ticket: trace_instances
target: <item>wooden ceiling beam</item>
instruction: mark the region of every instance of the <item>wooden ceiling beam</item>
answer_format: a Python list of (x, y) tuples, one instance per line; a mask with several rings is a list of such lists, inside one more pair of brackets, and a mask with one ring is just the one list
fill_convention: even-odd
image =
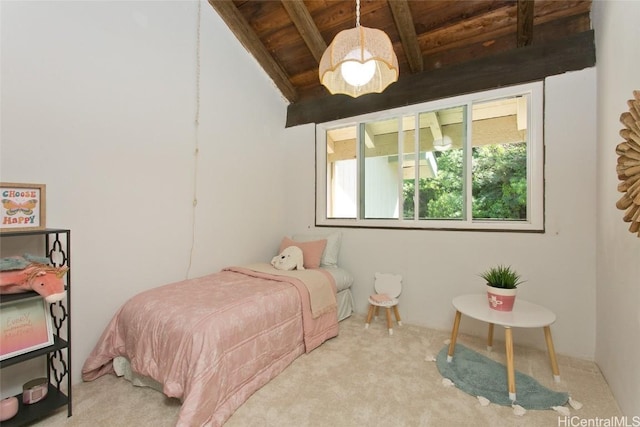
[(517, 0), (517, 48), (528, 46), (532, 43), (533, 39), (534, 9), (534, 0)]
[(382, 93), (364, 95), (358, 98), (351, 98), (346, 95), (327, 95), (320, 98), (296, 102), (288, 106), (286, 127), (309, 123), (321, 123), (368, 113), (410, 105), (458, 95), (540, 80), (550, 76), (595, 66), (596, 62), (594, 30), (590, 30), (546, 43), (536, 44), (457, 65), (409, 75), (393, 84)]
[(423, 59), (415, 28), (413, 17), (407, 0), (390, 0), (388, 3), (390, 7), (395, 24), (401, 40), (404, 51), (412, 73), (417, 73), (423, 71)]
[(327, 47), (326, 43), (312, 18), (310, 13), (302, 0), (281, 0), (282, 4), (287, 12), (310, 51), (319, 64), (321, 58)]
[(281, 66), (277, 63), (248, 23), (231, 0), (208, 0), (209, 3), (225, 22), (229, 28), (241, 43), (254, 57), (260, 65), (270, 77), (286, 99), (294, 103), (299, 97), (295, 88), (291, 83), (287, 74)]

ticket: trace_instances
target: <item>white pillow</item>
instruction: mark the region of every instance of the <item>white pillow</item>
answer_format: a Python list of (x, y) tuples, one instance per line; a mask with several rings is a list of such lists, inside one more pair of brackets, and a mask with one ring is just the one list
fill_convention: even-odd
[(326, 239), (327, 243), (322, 255), (320, 266), (324, 268), (337, 268), (338, 259), (341, 243), (341, 232), (335, 232), (330, 234), (301, 234), (292, 236), (293, 240), (302, 242)]

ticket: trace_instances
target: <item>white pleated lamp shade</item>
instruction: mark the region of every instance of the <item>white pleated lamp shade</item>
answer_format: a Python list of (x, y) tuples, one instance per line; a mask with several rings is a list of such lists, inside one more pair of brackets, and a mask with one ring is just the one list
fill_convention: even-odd
[(380, 93), (393, 82), (397, 81), (399, 72), (398, 62), (389, 37), (381, 30), (358, 26), (351, 29), (340, 31), (324, 53), (319, 64), (319, 74), (320, 82), (328, 89), (331, 94), (344, 94), (354, 97), (369, 93)]

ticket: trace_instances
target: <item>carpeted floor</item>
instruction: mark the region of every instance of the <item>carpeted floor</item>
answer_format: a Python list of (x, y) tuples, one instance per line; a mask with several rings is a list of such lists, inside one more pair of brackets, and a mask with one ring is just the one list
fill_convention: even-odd
[[(570, 408), (572, 420), (552, 410), (530, 410), (522, 416), (515, 415), (511, 408), (497, 405), (481, 406), (477, 399), (453, 387), (446, 387), (433, 359), (449, 337), (449, 332), (408, 325), (395, 328), (394, 336), (388, 336), (384, 320), (378, 319), (365, 331), (363, 316), (355, 315), (341, 323), (340, 335), (309, 354), (300, 357), (280, 375), (252, 396), (226, 423), (224, 427), (270, 426), (286, 427), (291, 426), (344, 426), (416, 427), (421, 426), (535, 426), (582, 425), (590, 419), (621, 417), (621, 413), (598, 367), (593, 362), (557, 355), (562, 382), (554, 383), (546, 352), (537, 349), (518, 347), (516, 339), (515, 369), (535, 378), (543, 385), (553, 390), (567, 392), (584, 406), (579, 410)], [(175, 426), (180, 403), (150, 389), (131, 386), (127, 381), (108, 375), (93, 382), (79, 384), (74, 387), (73, 417), (67, 419), (65, 409), (34, 425), (41, 426)], [(460, 335), (457, 341), (501, 363), (506, 362), (500, 341), (495, 343), (493, 352), (487, 353), (483, 339)]]

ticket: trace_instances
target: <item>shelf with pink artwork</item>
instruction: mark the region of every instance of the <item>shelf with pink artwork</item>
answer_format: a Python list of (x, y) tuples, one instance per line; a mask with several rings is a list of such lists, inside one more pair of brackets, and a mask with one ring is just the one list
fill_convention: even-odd
[[(23, 267), (8, 267), (7, 258), (2, 259), (0, 274), (10, 271), (2, 277), (0, 288), (0, 316), (2, 320), (0, 330), (0, 370), (5, 368), (38, 358), (46, 362), (46, 378), (32, 379), (25, 383), (22, 393), (11, 396), (1, 395), (0, 419), (3, 427), (28, 425), (66, 406), (68, 418), (72, 415), (71, 376), (71, 272), (70, 229), (45, 228), (37, 230), (3, 231), (0, 235), (3, 247), (19, 248), (24, 238), (35, 239), (42, 250), (36, 255), (37, 259), (27, 258), (28, 265), (21, 271), (14, 271)], [(24, 253), (9, 256), (11, 262), (22, 261)], [(21, 282), (19, 286), (7, 287), (6, 292), (2, 290), (6, 282)]]

